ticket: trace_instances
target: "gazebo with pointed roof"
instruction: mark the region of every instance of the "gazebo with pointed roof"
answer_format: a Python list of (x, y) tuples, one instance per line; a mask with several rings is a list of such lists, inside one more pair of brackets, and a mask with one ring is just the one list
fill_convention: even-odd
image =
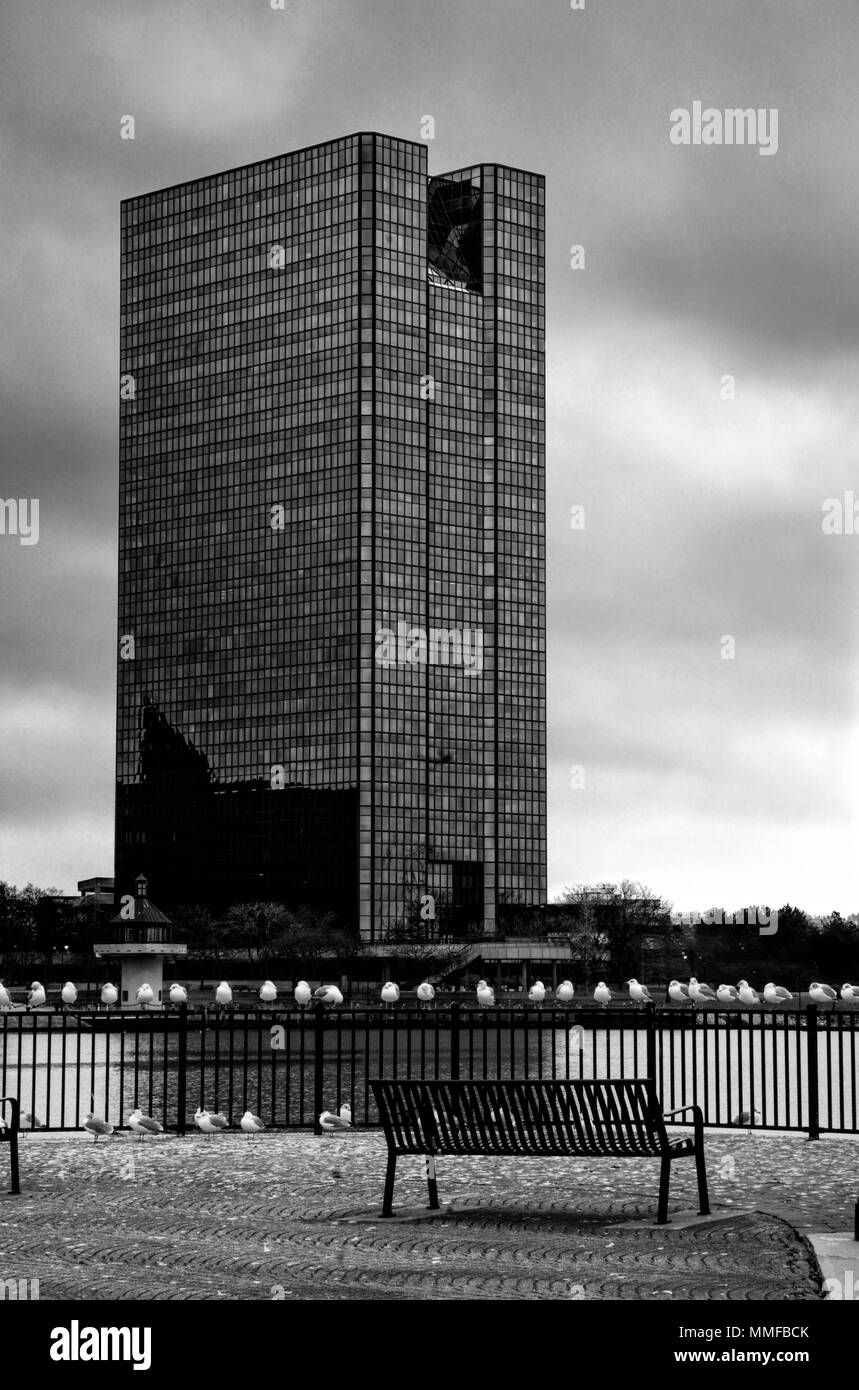
[(166, 960), (187, 955), (187, 945), (172, 941), (172, 921), (148, 898), (148, 880), (142, 872), (136, 879), (136, 894), (123, 896), (119, 912), (111, 920), (111, 942), (94, 944), (96, 959), (117, 960), (120, 966), (120, 1006), (125, 1009), (138, 1007), (138, 990), (147, 983), (154, 994), (150, 1009), (163, 1007), (163, 968)]

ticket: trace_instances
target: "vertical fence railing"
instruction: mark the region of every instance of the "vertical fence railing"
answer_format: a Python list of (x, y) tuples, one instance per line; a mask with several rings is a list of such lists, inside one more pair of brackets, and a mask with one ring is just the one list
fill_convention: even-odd
[(428, 1079), (626, 1077), (646, 1075), (655, 1081), (664, 1109), (699, 1103), (709, 1126), (743, 1125), (801, 1131), (816, 1140), (824, 1132), (858, 1133), (859, 1016), (854, 1011), (821, 1012), (813, 1003), (800, 1010), (732, 1011), (661, 1008), (602, 1010), (594, 1007), (502, 1008), (481, 1011), (457, 1003), (439, 1009), (239, 1010), (92, 1011), (0, 1013), (0, 1093), (18, 1096), (26, 1128), (77, 1129), (91, 1108), (119, 1127), (137, 1105), (180, 1135), (193, 1128), (194, 1109), (223, 1110), (233, 1124), (247, 1107), (262, 1115), (268, 1127), (319, 1129), (319, 1113), (350, 1103), (356, 1125), (377, 1124), (368, 1080), (379, 1075)]

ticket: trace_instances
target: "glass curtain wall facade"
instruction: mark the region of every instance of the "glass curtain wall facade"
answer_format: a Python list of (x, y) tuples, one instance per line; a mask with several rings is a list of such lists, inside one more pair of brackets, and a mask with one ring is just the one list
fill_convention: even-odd
[(497, 903), (545, 901), (543, 180), (491, 165), (428, 179), (426, 145), (362, 133), (130, 200), (122, 205), (121, 443), (116, 875), (119, 894), (144, 870), (159, 901), (213, 906), (264, 898), (333, 910), (370, 940), (495, 928)]

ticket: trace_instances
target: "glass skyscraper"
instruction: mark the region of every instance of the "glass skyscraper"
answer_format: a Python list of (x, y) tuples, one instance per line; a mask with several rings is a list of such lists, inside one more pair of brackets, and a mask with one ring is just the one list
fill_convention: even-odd
[(370, 941), (496, 929), (500, 906), (546, 902), (545, 633), (544, 181), (540, 176), (490, 163), (428, 177), (426, 144), (364, 132), (125, 201), (122, 206), (121, 404), (116, 888), (124, 894), (143, 870), (158, 903), (226, 905), (260, 898), (332, 909)]

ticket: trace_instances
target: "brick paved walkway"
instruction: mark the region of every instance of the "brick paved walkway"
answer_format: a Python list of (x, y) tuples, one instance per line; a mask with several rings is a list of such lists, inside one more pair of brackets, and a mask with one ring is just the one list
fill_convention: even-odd
[(353, 1133), (331, 1136), (271, 1133), (250, 1141), (235, 1133), (208, 1141), (201, 1136), (137, 1141), (126, 1134), (95, 1144), (83, 1135), (33, 1135), (22, 1141), (22, 1198), (0, 1198), (0, 1278), (39, 1278), (41, 1299), (533, 1299), (817, 1299), (821, 1287), (814, 1259), (800, 1232), (852, 1229), (852, 1210), (859, 1188), (859, 1140), (709, 1133), (707, 1153), (715, 1222), (677, 1223), (679, 1213), (695, 1211), (694, 1164), (678, 1163), (672, 1177), (672, 1226), (654, 1226), (658, 1169), (656, 1162), (609, 1160), (439, 1159), (440, 1196), (456, 1208), (428, 1217), (422, 1160), (402, 1160), (394, 1200), (402, 1215), (385, 1223), (378, 1218), (385, 1152), (382, 1135)]

